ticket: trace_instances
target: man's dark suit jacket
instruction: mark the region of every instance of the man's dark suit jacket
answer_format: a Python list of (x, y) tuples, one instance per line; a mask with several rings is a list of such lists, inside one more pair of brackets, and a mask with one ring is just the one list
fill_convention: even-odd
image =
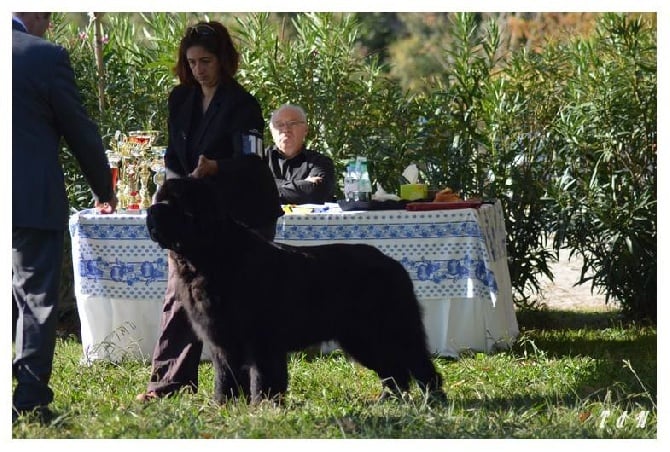
[(206, 112), (197, 125), (193, 125), (193, 118), (200, 114), (195, 109), (202, 109), (202, 95), (199, 87), (181, 85), (174, 88), (168, 99), (168, 143), (165, 160), (168, 178), (185, 177), (195, 169), (199, 155), (217, 160), (219, 170), (217, 186), (233, 217), (252, 227), (267, 225), (283, 214), (271, 173), (259, 155), (263, 153), (262, 138), (264, 123), (260, 106), (254, 97), (233, 79), (220, 84)]
[(96, 125), (89, 118), (82, 103), (68, 55), (65, 49), (38, 37), (29, 34), (13, 21), (12, 40), (12, 226), (51, 230), (63, 230), (67, 225), (69, 211), (62, 167), (59, 161), (60, 139), (64, 138), (98, 200), (105, 203), (112, 198), (111, 176), (103, 144)]
[[(335, 178), (335, 171), (333, 161), (327, 156), (304, 147), (299, 154), (289, 160), (285, 159), (277, 147), (273, 146), (267, 150), (269, 166), (272, 171), (280, 196), (281, 202), (285, 204), (298, 204), (315, 203), (320, 204), (333, 201), (336, 183)], [(322, 181), (317, 184), (304, 180), (311, 176), (322, 176)]]

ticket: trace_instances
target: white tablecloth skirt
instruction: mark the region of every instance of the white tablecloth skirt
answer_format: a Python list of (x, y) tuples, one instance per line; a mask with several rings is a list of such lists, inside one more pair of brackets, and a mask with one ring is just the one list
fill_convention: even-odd
[[(504, 220), (498, 203), (477, 209), (425, 212), (389, 211), (328, 214), (288, 215), (281, 218), (277, 228), (277, 242), (299, 245), (314, 245), (333, 242), (350, 243), (370, 243), (403, 264), (412, 279), (423, 310), (429, 350), (439, 356), (457, 357), (466, 350), (488, 352), (511, 346), (518, 334), (506, 253)], [(81, 324), (84, 360), (107, 359), (116, 361), (124, 357), (150, 359), (157, 339), (167, 272), (167, 254), (148, 238), (143, 214), (98, 215), (88, 210), (73, 215), (70, 220), (74, 267), (75, 292)]]

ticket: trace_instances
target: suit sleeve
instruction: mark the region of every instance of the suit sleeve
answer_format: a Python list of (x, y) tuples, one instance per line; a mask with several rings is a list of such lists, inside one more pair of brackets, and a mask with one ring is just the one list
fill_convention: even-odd
[(86, 179), (89, 184), (96, 199), (103, 203), (110, 200), (113, 194), (108, 160), (104, 151), (104, 146), (96, 124), (90, 119), (83, 105), (75, 80), (69, 57), (65, 49), (58, 47), (53, 73), (49, 75), (52, 81), (50, 92), (51, 104), (60, 129), (72, 153), (77, 160)]
[[(263, 134), (264, 122), (260, 106), (253, 96), (245, 92), (241, 92), (238, 105), (235, 107), (236, 112), (231, 129), (232, 151), (232, 157), (237, 158), (247, 155), (256, 155), (264, 159)], [(225, 159), (218, 161), (220, 167), (226, 164)]]

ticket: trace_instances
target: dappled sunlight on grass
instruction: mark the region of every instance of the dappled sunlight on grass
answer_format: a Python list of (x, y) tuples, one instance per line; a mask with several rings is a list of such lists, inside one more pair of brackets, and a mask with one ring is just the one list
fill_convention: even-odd
[(213, 370), (210, 362), (200, 364), (200, 390), (198, 394), (187, 393), (145, 404), (134, 401), (135, 395), (146, 387), (150, 370), (149, 362), (125, 361), (115, 364), (97, 361), (89, 366), (81, 366), (81, 343), (71, 337), (58, 340), (52, 382), (56, 396), (52, 406), (58, 417), (49, 426), (27, 421), (16, 424), (12, 430), (14, 438), (655, 438), (657, 434), (656, 377), (656, 329), (650, 326), (622, 323), (611, 313), (544, 312), (539, 315), (519, 315), (520, 334), (512, 349), (494, 354), (466, 353), (458, 360), (438, 358), (433, 361), (443, 377), (448, 402), (438, 402), (427, 398), (415, 385), (404, 398), (378, 401), (381, 383), (373, 372), (350, 360), (340, 350), (330, 354), (296, 353), (289, 356), (289, 390), (281, 406), (267, 401), (255, 407), (232, 401), (220, 406), (213, 402)]

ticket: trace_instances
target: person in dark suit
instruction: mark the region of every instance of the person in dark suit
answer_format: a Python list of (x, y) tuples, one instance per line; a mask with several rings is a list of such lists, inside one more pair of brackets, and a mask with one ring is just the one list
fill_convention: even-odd
[[(270, 170), (260, 155), (263, 151), (262, 140), (264, 122), (260, 104), (234, 78), (238, 68), (239, 56), (228, 31), (222, 24), (213, 21), (199, 23), (188, 28), (181, 40), (175, 70), (180, 82), (168, 96), (168, 142), (165, 157), (167, 179), (181, 177), (212, 178), (217, 193), (234, 217), (270, 240), (274, 239), (277, 219), (283, 212)], [(176, 296), (177, 275), (175, 262), (168, 258), (168, 278), (158, 340), (152, 356), (152, 370), (146, 392), (137, 395), (137, 400), (146, 401), (172, 394), (182, 388), (198, 392), (198, 369), (203, 345), (192, 329), (182, 302)]]
[(65, 232), (69, 215), (63, 170), (59, 162), (60, 139), (64, 138), (92, 189), (96, 208), (103, 213), (115, 212), (117, 202), (112, 186), (110, 169), (98, 128), (87, 115), (79, 94), (68, 55), (65, 49), (41, 38), (50, 25), (50, 12), (13, 13), (12, 28), (12, 281), (13, 297), (17, 310), (13, 375), (17, 382), (13, 395), (13, 422), (24, 413), (35, 411), (42, 416), (47, 416), (54, 394), (49, 386), (56, 338), (57, 311)]
[(327, 156), (305, 147), (304, 142), (308, 130), (308, 126), (305, 112), (300, 106), (285, 104), (278, 108), (271, 116), (270, 128), (275, 145), (266, 151), (270, 168), (272, 170), (282, 203), (287, 204), (323, 203), (333, 201), (335, 186), (335, 172), (332, 160)]

